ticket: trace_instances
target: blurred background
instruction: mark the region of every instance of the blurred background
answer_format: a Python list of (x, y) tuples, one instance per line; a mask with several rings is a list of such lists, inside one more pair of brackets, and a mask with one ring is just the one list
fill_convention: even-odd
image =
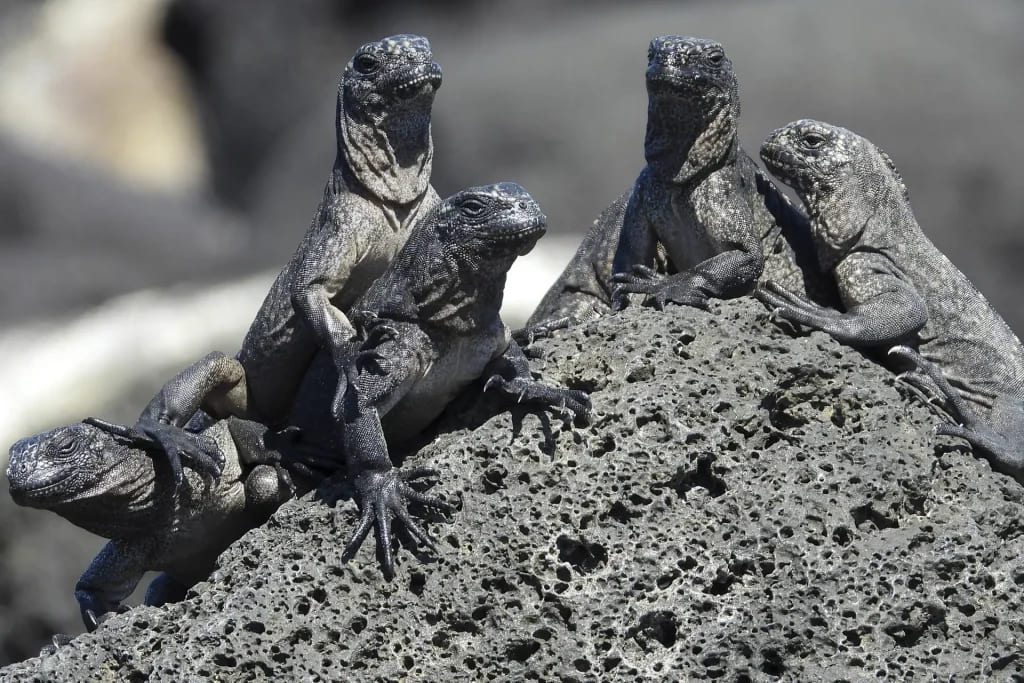
[[(505, 313), (512, 324), (522, 321), (558, 273), (599, 211), (629, 186), (641, 168), (646, 104), (643, 75), (649, 38), (667, 32), (719, 38), (733, 59), (742, 86), (742, 142), (752, 154), (769, 131), (796, 118), (817, 117), (858, 131), (888, 151), (905, 176), (919, 221), (936, 244), (976, 283), (1017, 330), (1024, 329), (1024, 310), (1020, 308), (1024, 178), (1024, 4), (1016, 0), (935, 0), (644, 2), (509, 0), (502, 3), (462, 0), (409, 4), (393, 0), (220, 0), (3, 0), (0, 14), (0, 465), (10, 443), (22, 436), (89, 415), (130, 422), (168, 375), (213, 348), (234, 353), (271, 280), (305, 231), (333, 161), (335, 86), (345, 62), (362, 42), (407, 31), (428, 35), (445, 75), (434, 109), (434, 185), (443, 197), (467, 185), (514, 179), (533, 193), (550, 218), (550, 232), (510, 277)], [(16, 508), (4, 493), (0, 497), (0, 663), (32, 655), (54, 631), (81, 631), (72, 586), (103, 540), (78, 531), (52, 513)]]

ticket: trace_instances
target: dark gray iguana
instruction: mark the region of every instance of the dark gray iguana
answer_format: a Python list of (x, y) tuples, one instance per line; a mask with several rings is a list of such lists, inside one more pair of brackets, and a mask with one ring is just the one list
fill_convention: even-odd
[(645, 149), (647, 164), (633, 186), (601, 214), (558, 281), (553, 285), (529, 320), (527, 329), (562, 318), (581, 319), (608, 310), (628, 293), (646, 293), (659, 308), (667, 301), (705, 307), (710, 297), (733, 297), (750, 291), (763, 268), (767, 276), (828, 301), (831, 293), (819, 275), (806, 218), (781, 194), (738, 144), (737, 132), (740, 110), (737, 81), (730, 60), (719, 43), (705, 39), (671, 35), (655, 38), (650, 44), (647, 69), (648, 115)]
[(152, 581), (146, 593), (146, 604), (157, 605), (180, 599), (188, 588), (209, 574), (219, 553), (246, 531), (263, 522), (280, 504), (296, 492), (290, 475), (279, 467), (279, 454), (264, 443), (265, 426), (233, 418), (212, 423), (204, 432), (188, 437), (206, 442), (207, 451), (216, 451), (225, 466), (216, 482), (195, 473), (186, 473), (182, 485), (175, 485), (173, 472), (164, 458), (152, 458), (152, 452), (162, 453), (163, 446), (153, 437), (132, 428), (91, 421), (60, 427), (19, 441), (11, 447), (7, 473), (11, 495), (17, 504), (54, 511), (78, 526), (111, 540), (97, 555), (77, 583), (75, 592), (86, 627), (93, 630), (106, 614), (125, 610), (123, 602), (134, 590), (146, 570), (165, 572)]
[(1024, 347), (1004, 321), (964, 275), (926, 238), (913, 215), (904, 182), (889, 157), (869, 141), (843, 128), (816, 121), (802, 119), (771, 133), (760, 152), (770, 171), (796, 191), (808, 209), (820, 261), (836, 281), (845, 311), (823, 307), (773, 282), (764, 282), (757, 295), (781, 318), (823, 331), (850, 346), (887, 349), (913, 366), (911, 381), (930, 379), (960, 425), (942, 424), (938, 431), (962, 437), (981, 449), (994, 467), (1024, 483)]
[[(427, 39), (413, 35), (398, 35), (362, 45), (345, 68), (339, 88), (337, 112), (337, 159), (312, 223), (293, 256), (274, 282), (233, 361), (226, 365), (224, 353), (212, 353), (175, 376), (145, 409), (139, 427), (149, 429), (154, 423), (184, 426), (200, 407), (196, 400), (208, 396), (207, 411), (219, 417), (233, 415), (271, 425), (283, 425), (301, 382), (319, 348), (328, 349), (338, 369), (344, 369), (354, 329), (345, 313), (387, 266), (405, 242), (413, 227), (440, 201), (429, 183), (432, 158), (430, 122), (433, 97), (441, 81), (440, 67), (434, 62)], [(231, 369), (231, 389), (209, 394), (211, 366), (217, 366), (217, 382), (224, 383), (226, 367)], [(189, 456), (195, 448), (187, 438), (167, 450)]]
[[(353, 481), (362, 511), (359, 526), (346, 546), (343, 557), (351, 557), (375, 524), (386, 573), (393, 572), (393, 553), (389, 527), (391, 515), (397, 516), (420, 542), (433, 549), (432, 541), (407, 512), (406, 499), (439, 508), (450, 507), (438, 498), (417, 493), (405, 482), (428, 473), (425, 469), (402, 472), (393, 466), (388, 449), (402, 448), (421, 435), (458, 393), (479, 379), (486, 378), (485, 389), (493, 388), (512, 399), (587, 413), (590, 401), (582, 391), (549, 387), (532, 379), (526, 358), (499, 315), (507, 272), (517, 256), (529, 251), (546, 229), (546, 220), (536, 203), (519, 185), (504, 183), (492, 186), (467, 189), (440, 203), (416, 229), (389, 267), (351, 308), (362, 342), (353, 342), (346, 353), (353, 360), (340, 377), (328, 353), (323, 352), (314, 360), (297, 395), (292, 423), (332, 424), (340, 419), (342, 449), (326, 441), (307, 444), (304, 458), (285, 459), (286, 465), (304, 465), (322, 473), (342, 469)], [(202, 382), (171, 383), (154, 400), (154, 404), (199, 406), (214, 415), (224, 396), (236, 390), (236, 360), (222, 355), (201, 363)], [(340, 401), (321, 400), (324, 385), (339, 386)]]

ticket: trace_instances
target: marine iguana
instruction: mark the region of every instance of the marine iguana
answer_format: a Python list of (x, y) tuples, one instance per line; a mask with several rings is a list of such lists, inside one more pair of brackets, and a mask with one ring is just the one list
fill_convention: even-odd
[[(442, 76), (426, 38), (413, 35), (397, 35), (360, 46), (344, 70), (339, 87), (336, 118), (337, 158), (314, 218), (292, 258), (277, 277), (249, 329), (231, 368), (231, 389), (212, 396), (211, 412), (220, 417), (230, 415), (281, 426), (288, 414), (300, 384), (319, 348), (328, 349), (339, 371), (345, 368), (354, 329), (345, 312), (381, 273), (404, 244), (412, 228), (440, 201), (429, 182), (433, 151), (430, 128), (431, 106)], [(209, 366), (216, 363), (223, 372), (223, 354), (211, 354), (174, 376), (144, 410), (142, 422), (184, 426), (196, 412), (210, 385)], [(184, 438), (168, 451), (190, 455), (191, 443)], [(226, 375), (220, 373), (215, 380), (223, 384)]]
[(547, 293), (527, 323), (527, 329), (563, 318), (580, 320), (622, 304), (627, 293), (646, 293), (659, 308), (667, 301), (705, 307), (709, 297), (731, 297), (747, 292), (764, 269), (767, 276), (826, 301), (833, 296), (817, 265), (806, 219), (773, 184), (738, 145), (737, 132), (740, 110), (737, 80), (730, 60), (719, 42), (698, 38), (668, 35), (651, 40), (647, 66), (648, 116), (645, 146), (647, 164), (632, 188), (621, 196), (600, 215), (562, 275)]
[(182, 598), (187, 589), (209, 574), (219, 553), (246, 531), (265, 521), (276, 508), (296, 492), (291, 476), (279, 466), (280, 454), (265, 445), (266, 426), (233, 418), (216, 422), (191, 439), (206, 441), (205, 448), (218, 451), (225, 466), (215, 483), (197, 473), (187, 472), (182, 486), (177, 486), (166, 458), (152, 458), (152, 451), (162, 452), (161, 442), (140, 430), (92, 420), (61, 427), (18, 441), (11, 448), (7, 474), (12, 498), (20, 505), (52, 510), (74, 524), (110, 540), (90, 564), (77, 583), (75, 593), (86, 628), (93, 631), (106, 615), (128, 609), (122, 604), (148, 570), (164, 572), (150, 583), (144, 602), (153, 606)]
[(919, 377), (930, 377), (940, 395), (951, 404), (951, 414), (964, 425), (940, 425), (939, 432), (960, 436), (985, 452), (993, 467), (1024, 483), (1024, 348), (1014, 333), (971, 282), (928, 240), (913, 215), (906, 186), (890, 157), (870, 141), (848, 130), (818, 121), (801, 119), (773, 132), (762, 145), (761, 156), (771, 172), (794, 189), (808, 210), (821, 263), (834, 278), (845, 310), (841, 311), (815, 303), (772, 282), (763, 282), (757, 295), (778, 317), (823, 331), (849, 346), (886, 349), (899, 345), (893, 354), (911, 363)]
[[(315, 357), (299, 390), (292, 413), (313, 424), (340, 423), (339, 448), (325, 440), (310, 446), (301, 457), (284, 458), (288, 466), (303, 465), (322, 473), (342, 469), (354, 483), (362, 511), (359, 526), (346, 546), (343, 557), (352, 557), (372, 527), (376, 526), (386, 574), (393, 574), (393, 552), (389, 528), (391, 514), (399, 518), (420, 542), (433, 549), (432, 541), (406, 511), (406, 499), (442, 509), (451, 507), (436, 497), (419, 494), (405, 482), (430, 473), (424, 470), (400, 471), (392, 465), (388, 450), (403, 448), (419, 437), (456, 395), (478, 379), (485, 379), (484, 389), (494, 389), (512, 400), (566, 409), (578, 415), (589, 412), (589, 398), (581, 391), (550, 387), (532, 378), (526, 357), (499, 316), (507, 272), (517, 256), (528, 252), (546, 229), (546, 219), (531, 196), (513, 182), (463, 190), (437, 205), (411, 236), (385, 272), (350, 309), (361, 336), (345, 353), (354, 360), (339, 374), (329, 351)], [(238, 360), (213, 352), (181, 376), (187, 381), (169, 383), (150, 405), (188, 405), (221, 417), (226, 397), (237, 391)], [(325, 387), (337, 387), (334, 401), (321, 399)]]

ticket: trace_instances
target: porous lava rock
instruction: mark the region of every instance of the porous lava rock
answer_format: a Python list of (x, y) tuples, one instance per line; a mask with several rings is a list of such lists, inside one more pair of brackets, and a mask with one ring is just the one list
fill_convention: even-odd
[(636, 307), (536, 342), (535, 370), (546, 379), (591, 391), (595, 413), (588, 426), (523, 411), (500, 413), (494, 401), (468, 397), (443, 420), (436, 438), (404, 462), (440, 469), (436, 490), (461, 507), (448, 518), (430, 517), (427, 523), (440, 548), (436, 559), (404, 544), (394, 580), (383, 579), (369, 541), (351, 563), (340, 562), (341, 547), (355, 520), (355, 505), (344, 498), (332, 507), (313, 496), (284, 505), (266, 525), (249, 533), (222, 555), (217, 572), (174, 606), (134, 608), (47, 656), (4, 669), (6, 680), (458, 680), (631, 681), (697, 679), (913, 680), (934, 676), (962, 680), (1023, 675), (1024, 490), (951, 439), (933, 437), (934, 414), (887, 371), (819, 333), (792, 338), (772, 324), (759, 304), (747, 299), (717, 304), (711, 313), (674, 306), (663, 312)]

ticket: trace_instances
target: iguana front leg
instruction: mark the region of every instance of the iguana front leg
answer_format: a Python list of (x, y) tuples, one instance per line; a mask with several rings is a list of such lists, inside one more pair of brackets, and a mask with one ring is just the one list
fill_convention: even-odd
[(669, 276), (664, 275), (647, 266), (635, 265), (630, 273), (617, 273), (613, 275), (614, 289), (614, 301), (618, 302), (617, 308), (623, 307), (628, 300), (628, 294), (647, 294), (647, 301), (661, 311), (667, 302), (690, 306), (706, 310), (709, 306), (709, 299), (713, 296), (703, 279), (690, 272), (680, 273)]
[(487, 378), (484, 387), (484, 391), (494, 388), (508, 398), (520, 402), (536, 403), (546, 408), (552, 408), (562, 411), (567, 410), (578, 416), (586, 416), (590, 410), (590, 399), (584, 391), (549, 386), (533, 378), (530, 372), (528, 361), (521, 347), (513, 340), (502, 354), (490, 362), (482, 374)]
[(385, 575), (390, 578), (394, 572), (394, 555), (390, 527), (391, 516), (397, 517), (417, 540), (432, 551), (437, 551), (433, 541), (408, 512), (408, 500), (446, 511), (454, 510), (452, 506), (436, 497), (422, 494), (411, 488), (406, 482), (437, 473), (431, 469), (421, 467), (402, 473), (392, 464), (381, 424), (381, 414), (400, 400), (410, 384), (423, 373), (419, 350), (430, 341), (418, 327), (406, 326), (400, 334), (388, 326), (370, 335), (346, 370), (346, 384), (341, 406), (344, 457), (347, 469), (360, 498), (361, 515), (356, 529), (346, 544), (342, 557), (345, 561), (354, 556), (371, 529), (375, 527)]
[(113, 540), (107, 543), (82, 575), (76, 585), (75, 596), (79, 604), (83, 621), (88, 631), (93, 631), (112, 613), (125, 612), (128, 608), (123, 602), (135, 589), (147, 568), (146, 558), (152, 553), (155, 540), (148, 538), (141, 538), (133, 541)]
[(616, 274), (613, 278), (617, 284), (616, 291), (620, 299), (626, 293), (647, 293), (649, 304), (660, 310), (669, 302), (708, 310), (710, 299), (728, 299), (748, 292), (763, 268), (763, 260), (756, 251), (760, 250), (759, 245), (756, 250), (744, 249), (733, 249), (717, 254), (686, 271), (670, 275), (658, 275), (655, 270), (645, 266), (635, 267), (630, 274)]
[[(88, 631), (93, 631), (113, 613), (123, 613), (130, 608), (121, 602), (132, 593), (145, 573), (145, 558), (149, 550), (145, 547), (148, 542), (128, 543), (121, 541), (109, 541), (90, 564), (76, 585), (75, 596), (79, 604), (83, 621)], [(71, 641), (73, 637), (62, 633), (52, 635), (51, 643), (41, 648), (39, 656), (49, 656)]]
[(903, 340), (924, 326), (927, 321), (927, 309), (922, 298), (904, 283), (897, 281), (892, 288), (878, 293), (843, 312), (821, 306), (801, 296), (784, 290), (774, 282), (766, 281), (759, 286), (754, 295), (771, 309), (772, 313), (792, 322), (823, 331), (842, 343), (853, 346), (883, 346), (893, 344)]

